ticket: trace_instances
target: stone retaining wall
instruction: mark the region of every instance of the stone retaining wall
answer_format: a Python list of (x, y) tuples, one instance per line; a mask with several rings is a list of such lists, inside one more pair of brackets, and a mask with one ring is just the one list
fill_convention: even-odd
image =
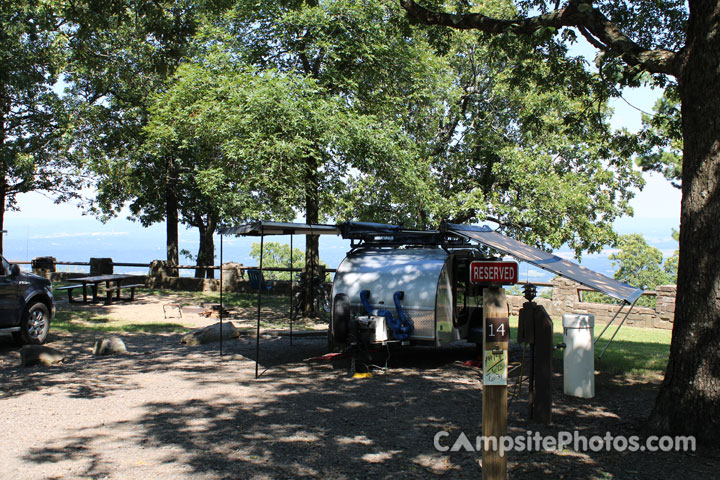
[[(588, 314), (593, 314), (597, 324), (608, 324), (620, 309), (620, 305), (599, 304), (580, 301), (580, 296), (578, 288), (582, 287), (579, 283), (560, 277), (553, 279), (553, 291), (551, 299), (537, 297), (536, 302), (544, 307), (555, 321), (561, 321), (562, 315), (567, 313)], [(655, 309), (635, 306), (624, 324), (638, 327), (651, 328), (672, 329), (674, 317), (676, 286), (672, 285), (656, 287), (657, 299)], [(508, 296), (511, 315), (516, 315), (526, 300), (521, 296)], [(623, 318), (628, 310), (627, 305), (619, 316), (617, 322)]]
[[(189, 291), (210, 292), (218, 292), (220, 288), (220, 279), (205, 279), (201, 278), (172, 276), (170, 270), (164, 261), (156, 260), (151, 263), (150, 271), (145, 284), (150, 288)], [(228, 262), (223, 265), (223, 291), (230, 293), (255, 293), (256, 291), (251, 288), (249, 280), (245, 275), (242, 264)], [(290, 281), (272, 281), (273, 287), (272, 293), (290, 295)]]
[[(558, 276), (552, 282), (552, 299), (539, 297), (534, 300), (543, 306), (555, 321), (561, 321), (562, 315), (568, 313), (593, 314), (597, 324), (606, 324), (611, 321), (621, 306), (582, 302), (579, 289), (582, 285)], [(672, 329), (674, 317), (676, 289), (675, 284), (656, 287), (656, 305), (655, 309), (635, 306), (624, 324), (640, 327), (651, 328)], [(153, 261), (146, 279), (146, 285), (151, 288), (192, 291), (217, 292), (220, 288), (219, 279), (200, 279), (192, 277), (176, 277), (164, 261)], [(223, 270), (224, 292), (253, 292), (245, 275), (241, 264), (225, 263)], [(51, 257), (42, 257), (33, 260), (33, 270), (55, 281), (68, 280), (75, 276), (83, 276), (87, 275), (62, 272), (55, 272), (55, 259)], [(516, 315), (526, 300), (521, 296), (508, 296), (510, 315)], [(96, 264), (94, 273), (105, 272), (109, 268), (112, 273), (112, 259), (90, 259)], [(275, 281), (273, 293), (290, 294), (290, 281)], [(627, 311), (626, 306), (617, 318), (622, 319)]]

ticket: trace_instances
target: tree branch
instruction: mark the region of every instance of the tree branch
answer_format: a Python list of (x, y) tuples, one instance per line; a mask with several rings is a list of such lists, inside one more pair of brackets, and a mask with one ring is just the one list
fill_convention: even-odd
[(432, 11), (418, 4), (413, 0), (399, 0), (401, 5), (407, 12), (409, 16), (427, 25), (437, 25), (466, 30), (471, 29), (493, 34), (509, 32), (522, 35), (529, 35), (541, 29), (550, 27), (558, 29), (571, 27), (578, 28), (593, 46), (602, 50), (617, 54), (629, 65), (641, 67), (651, 73), (661, 73), (677, 76), (679, 72), (679, 56), (677, 52), (662, 49), (652, 50), (645, 49), (633, 41), (625, 34), (599, 10), (593, 7), (591, 1), (583, 0), (570, 0), (565, 7), (534, 17), (511, 19), (496, 19), (478, 13), (464, 14), (456, 14)]

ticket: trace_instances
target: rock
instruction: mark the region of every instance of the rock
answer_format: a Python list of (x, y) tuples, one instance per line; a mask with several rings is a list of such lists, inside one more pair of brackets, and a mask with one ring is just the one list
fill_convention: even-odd
[[(180, 343), (187, 345), (198, 345), (216, 342), (220, 341), (220, 322), (207, 327), (193, 331), (183, 336)], [(238, 331), (232, 322), (223, 322), (222, 327), (222, 336), (223, 340), (237, 338), (240, 336)]]
[(66, 359), (64, 353), (50, 347), (39, 345), (24, 345), (20, 352), (20, 362), (21, 366), (25, 367), (37, 365), (44, 365), (48, 366), (62, 362)]
[(105, 338), (95, 342), (93, 349), (93, 354), (97, 356), (105, 355), (128, 354), (127, 349), (125, 344), (121, 338), (117, 337), (112, 337), (108, 338)]

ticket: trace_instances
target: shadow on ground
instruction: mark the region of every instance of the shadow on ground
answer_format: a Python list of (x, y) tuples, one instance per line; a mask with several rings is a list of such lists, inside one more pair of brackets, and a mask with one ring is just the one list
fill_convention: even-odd
[[(200, 393), (221, 384), (224, 392), (177, 400), (172, 394), (140, 402), (141, 413), (131, 420), (107, 426), (107, 433), (118, 430), (135, 432), (132, 437), (110, 441), (126, 442), (134, 448), (161, 450), (164, 464), (181, 465), (186, 478), (423, 478), (442, 476), (449, 478), (477, 478), (481, 472), (479, 451), (437, 451), (434, 440), (438, 431), (449, 433), (439, 439), (441, 446), (450, 447), (462, 432), (473, 442), (480, 433), (482, 390), (479, 371), (462, 363), (475, 357), (474, 348), (460, 347), (440, 349), (414, 348), (374, 354), (372, 364), (389, 368), (367, 379), (352, 379), (347, 376), (348, 359), (305, 361), (326, 354), (326, 339), (319, 337), (294, 338), (292, 347), (287, 337), (262, 339), (260, 354), (260, 378), (254, 379), (255, 342), (252, 337), (224, 343), (222, 359), (217, 344), (204, 347), (180, 347), (177, 336), (134, 335), (128, 341), (134, 354), (126, 357), (94, 358), (82, 348), (73, 350), (66, 365), (25, 370), (11, 367), (0, 370), (4, 398), (53, 387), (74, 398), (96, 401), (139, 387), (135, 373), (179, 375)], [(654, 383), (623, 384), (618, 378), (603, 377), (596, 399), (575, 399), (562, 395), (562, 377), (555, 374), (553, 426), (541, 426), (527, 420), (527, 391), (510, 404), (510, 435), (526, 436), (528, 431), (556, 437), (561, 431), (576, 431), (582, 436), (637, 435), (644, 441), (643, 419), (648, 415), (658, 385)], [(510, 478), (704, 478), (712, 478), (720, 465), (716, 452), (704, 450), (697, 453), (606, 452), (530, 451), (508, 453)], [(90, 462), (83, 473), (89, 476), (110, 475), (115, 469), (103, 456), (100, 440), (79, 427), (73, 434), (28, 451), (23, 461), (42, 466), (70, 456)], [(0, 355), (6, 355), (13, 348), (0, 343)], [(70, 341), (63, 336), (57, 343)]]

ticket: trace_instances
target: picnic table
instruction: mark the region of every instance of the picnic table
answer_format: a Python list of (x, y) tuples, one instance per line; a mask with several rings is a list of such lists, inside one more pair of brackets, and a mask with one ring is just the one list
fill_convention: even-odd
[(123, 282), (136, 276), (128, 274), (105, 274), (102, 275), (83, 277), (71, 279), (74, 282), (78, 282), (79, 284), (65, 286), (55, 288), (55, 290), (67, 290), (69, 302), (73, 302), (72, 293), (74, 289), (82, 288), (83, 294), (83, 302), (88, 303), (88, 286), (90, 286), (90, 290), (92, 294), (92, 303), (97, 303), (99, 286), (104, 283), (106, 296), (105, 303), (111, 304), (114, 296), (117, 301), (121, 299), (120, 293), (122, 289), (130, 289), (130, 295), (126, 300), (130, 301), (134, 300), (134, 293), (136, 288), (144, 287), (145, 285), (141, 283), (131, 284)]

